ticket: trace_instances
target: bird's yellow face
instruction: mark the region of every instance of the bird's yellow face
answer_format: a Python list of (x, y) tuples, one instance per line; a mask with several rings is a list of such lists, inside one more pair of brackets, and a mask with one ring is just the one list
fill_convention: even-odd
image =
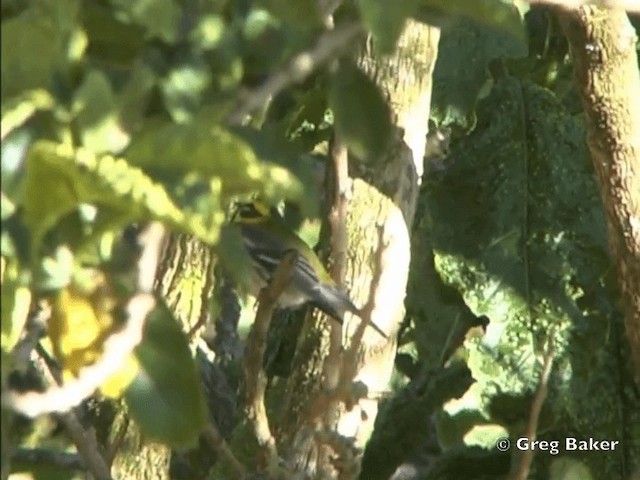
[(270, 218), (270, 211), (268, 205), (256, 200), (251, 202), (236, 203), (236, 209), (233, 215), (233, 219), (241, 221), (245, 223), (258, 223)]

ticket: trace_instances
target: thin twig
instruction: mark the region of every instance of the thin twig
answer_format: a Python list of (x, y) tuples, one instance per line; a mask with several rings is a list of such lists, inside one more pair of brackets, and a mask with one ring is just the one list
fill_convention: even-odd
[[(548, 394), (548, 383), (553, 364), (555, 354), (554, 339), (554, 332), (553, 328), (549, 333), (548, 341), (539, 386), (533, 401), (531, 409), (526, 433), (528, 440), (530, 446), (536, 439), (540, 413), (544, 403)], [(535, 454), (535, 449), (527, 449), (523, 454), (517, 467), (510, 480), (526, 480), (528, 476)]]
[[(279, 459), (275, 441), (270, 428), (264, 400), (267, 380), (263, 367), (263, 361), (269, 325), (279, 297), (289, 284), (294, 267), (297, 260), (297, 252), (291, 250), (282, 258), (269, 283), (259, 294), (256, 316), (248, 337), (244, 366), (246, 383), (246, 405), (247, 417), (252, 425), (257, 442), (266, 462), (266, 469), (271, 474), (279, 471)], [(275, 474), (271, 476), (279, 476)]]
[(234, 479), (241, 480), (247, 478), (247, 472), (243, 464), (238, 460), (217, 428), (214, 423), (209, 423), (203, 433), (204, 438), (223, 460), (229, 464), (234, 473)]
[[(353, 402), (358, 400), (352, 395), (357, 390), (352, 388), (354, 385), (353, 380), (357, 373), (357, 359), (365, 332), (372, 314), (375, 309), (375, 294), (379, 284), (382, 273), (382, 258), (385, 247), (383, 242), (384, 232), (384, 227), (378, 227), (380, 240), (375, 255), (375, 263), (376, 267), (374, 277), (370, 285), (369, 298), (368, 302), (361, 310), (360, 316), (361, 320), (350, 340), (350, 346), (343, 354), (336, 388), (330, 391), (320, 391), (312, 403), (305, 420), (310, 424), (325, 413), (332, 402), (343, 401), (349, 409)], [(367, 393), (363, 391), (359, 393)]]
[[(331, 276), (338, 286), (343, 286), (346, 269), (347, 244), (346, 221), (346, 215), (348, 180), (348, 148), (338, 133), (335, 131), (330, 151), (331, 167), (327, 169), (327, 189), (330, 193), (331, 205), (328, 217), (331, 232), (330, 243)], [(343, 324), (333, 321), (330, 324), (329, 343), (329, 351), (323, 362), (322, 373), (322, 391), (336, 391), (339, 385), (343, 362), (342, 353)], [(322, 415), (323, 419), (323, 430), (328, 432), (334, 429), (339, 417), (339, 402), (329, 402)], [(328, 444), (322, 450), (318, 460), (318, 470), (325, 470), (330, 468), (332, 450)]]
[(89, 432), (83, 426), (75, 413), (71, 412), (56, 414), (57, 418), (61, 422), (71, 438), (81, 458), (83, 464), (96, 480), (111, 480), (110, 469), (100, 451), (97, 440), (93, 431)]
[[(75, 446), (82, 460), (83, 466), (94, 476), (96, 480), (111, 480), (109, 465), (96, 438), (94, 431), (85, 429), (79, 419), (75, 407), (67, 412), (54, 414), (58, 420), (64, 427)], [(39, 363), (42, 367), (42, 373), (46, 381), (50, 384), (61, 386), (63, 383), (62, 373), (55, 362), (40, 344), (36, 348), (40, 361)]]
[(369, 292), (367, 304), (361, 309), (360, 316), (361, 320), (351, 338), (351, 342), (349, 347), (345, 353), (343, 363), (343, 370), (341, 374), (341, 381), (350, 384), (357, 374), (357, 358), (365, 331), (370, 322), (374, 310), (376, 306), (376, 291), (378, 287), (383, 270), (383, 254), (385, 249), (384, 238), (384, 226), (378, 226), (379, 239), (374, 260), (375, 270), (374, 277), (371, 282)]
[(156, 302), (153, 295), (141, 293), (135, 296), (128, 302), (126, 310), (128, 315), (128, 319), (123, 329), (113, 334), (105, 341), (103, 354), (97, 362), (81, 369), (77, 377), (61, 386), (52, 386), (44, 392), (36, 392), (32, 391), (23, 393), (9, 391), (2, 395), (2, 404), (15, 411), (32, 418), (43, 414), (57, 412), (64, 412), (77, 405), (94, 393), (104, 382), (108, 378), (119, 371), (127, 358), (142, 339), (142, 334), (146, 316), (154, 309)]
[[(347, 207), (348, 171), (348, 150), (346, 145), (337, 132), (335, 132), (331, 150), (332, 170), (331, 168), (333, 184), (329, 186), (333, 194), (332, 203), (329, 215), (329, 222), (331, 229), (331, 276), (338, 285), (343, 286), (346, 269), (347, 243), (346, 220)], [(339, 362), (331, 361), (331, 357), (339, 356), (342, 349), (342, 325), (336, 322), (331, 322), (329, 355), (326, 360), (327, 366), (339, 367)], [(338, 380), (338, 376), (325, 371), (325, 377), (330, 384), (325, 384), (325, 389), (332, 389), (337, 386), (328, 379)]]
[(349, 45), (364, 31), (362, 25), (350, 23), (339, 27), (323, 34), (312, 49), (297, 55), (282, 69), (269, 76), (263, 84), (253, 91), (248, 93), (246, 97), (239, 106), (227, 119), (227, 123), (231, 125), (241, 125), (247, 116), (264, 105), (269, 99), (293, 84), (300, 82), (306, 78), (325, 62), (333, 58), (336, 54)]
[(76, 378), (60, 386), (52, 386), (44, 392), (31, 392), (20, 393), (13, 390), (2, 394), (2, 404), (28, 417), (34, 417), (47, 413), (64, 412), (79, 404), (94, 393), (110, 376), (118, 372), (134, 349), (141, 341), (146, 318), (156, 305), (155, 297), (151, 292), (165, 231), (161, 223), (153, 222), (138, 236), (142, 249), (139, 259), (136, 284), (138, 292), (127, 301), (125, 309), (127, 319), (122, 329), (114, 333), (105, 341), (102, 355), (97, 362), (81, 369)]

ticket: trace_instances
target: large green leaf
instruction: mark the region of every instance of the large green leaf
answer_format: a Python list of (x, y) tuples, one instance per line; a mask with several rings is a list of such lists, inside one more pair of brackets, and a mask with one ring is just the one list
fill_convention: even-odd
[(2, 99), (5, 100), (25, 91), (49, 87), (52, 73), (62, 59), (62, 42), (54, 26), (49, 19), (23, 15), (2, 22), (2, 29), (1, 36), (2, 40), (1, 61), (2, 80), (1, 85)]
[(178, 324), (164, 304), (160, 304), (150, 314), (147, 321), (142, 342), (135, 350), (135, 354), (140, 364), (140, 371), (125, 393), (124, 397), (131, 415), (140, 426), (143, 433), (151, 439), (173, 446), (181, 446), (194, 445), (207, 420), (206, 406), (199, 376), (185, 336)]
[(521, 17), (530, 8), (527, 3), (521, 0), (483, 0), (471, 2), (467, 0), (421, 0), (415, 17), (426, 22), (438, 23), (443, 20), (445, 25), (453, 18), (462, 17), (490, 27), (494, 30), (506, 32), (512, 35), (521, 42), (525, 42), (525, 32), (522, 24)]
[(81, 13), (82, 22), (87, 34), (90, 46), (89, 50), (92, 57), (110, 65), (120, 65), (129, 67), (145, 47), (145, 29), (136, 24), (129, 23), (120, 15), (114, 15), (114, 11), (95, 2), (84, 2), (83, 9)]
[(371, 0), (356, 0), (363, 18), (373, 37), (374, 45), (379, 52), (383, 54), (392, 52), (398, 39), (402, 32), (407, 18), (414, 14), (419, 0), (398, 0), (393, 2), (389, 1)]
[(129, 160), (134, 164), (163, 177), (189, 176), (218, 183), (224, 197), (258, 191), (269, 197), (277, 196), (295, 198), (301, 195), (302, 189), (299, 181), (286, 169), (278, 165), (261, 161), (252, 147), (248, 142), (235, 133), (211, 122), (200, 119), (191, 123), (182, 125), (162, 121), (150, 122), (132, 143), (126, 153)]
[[(498, 30), (469, 19), (460, 18), (442, 29), (438, 55), (433, 77), (433, 94), (430, 114), (437, 124), (445, 126), (454, 125), (468, 131), (475, 125), (475, 108), (477, 100), (488, 92), (493, 82), (489, 74), (488, 67), (492, 60), (507, 57), (525, 56), (527, 52), (526, 42), (522, 36), (517, 36), (508, 31)], [(513, 22), (518, 22), (522, 31), (523, 25), (517, 11), (512, 11)]]
[[(222, 218), (206, 224), (202, 216), (196, 214), (188, 215), (182, 212), (169, 196), (163, 186), (154, 182), (140, 169), (132, 166), (125, 160), (107, 156), (99, 157), (84, 149), (75, 150), (70, 147), (40, 140), (32, 148), (28, 157), (24, 185), (24, 221), (33, 234), (33, 249), (37, 250), (44, 234), (62, 218), (82, 203), (101, 205), (120, 211), (123, 224), (134, 219), (157, 219), (168, 223), (195, 235), (208, 242), (216, 242)], [(114, 223), (113, 228), (119, 227)]]
[[(499, 423), (515, 436), (523, 434), (532, 393), (537, 389), (544, 343), (551, 331), (555, 333), (555, 373), (547, 411), (538, 424), (538, 436), (564, 421), (566, 431), (579, 431), (586, 436), (622, 438), (617, 390), (618, 346), (603, 341), (609, 331), (621, 328), (606, 277), (611, 264), (607, 254), (604, 216), (585, 142), (585, 129), (580, 120), (570, 116), (550, 92), (535, 85), (507, 77), (495, 86), (490, 96), (479, 104), (477, 127), (473, 134), (454, 144), (445, 171), (432, 173), (426, 184), (429, 231), (435, 250), (436, 268), (445, 281), (459, 290), (473, 314), (490, 319), (484, 336), (467, 339), (468, 364), (477, 382), (453, 411), (441, 431), (454, 432), (456, 423), (475, 410), (483, 422)], [(614, 476), (619, 466), (613, 458), (590, 456), (584, 460)], [(496, 438), (465, 436), (464, 441), (489, 446)]]
[(359, 158), (366, 161), (373, 161), (379, 159), (390, 142), (392, 135), (391, 112), (379, 89), (371, 79), (353, 64), (343, 63), (332, 79), (329, 97), (329, 104), (334, 114), (335, 126), (351, 151)]

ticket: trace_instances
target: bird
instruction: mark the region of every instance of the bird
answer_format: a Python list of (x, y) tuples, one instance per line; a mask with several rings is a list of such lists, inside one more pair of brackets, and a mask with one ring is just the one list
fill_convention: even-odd
[[(295, 263), (291, 273), (289, 284), (280, 295), (277, 304), (279, 308), (295, 309), (307, 304), (312, 305), (342, 324), (347, 311), (361, 317), (361, 310), (355, 306), (345, 291), (333, 280), (316, 254), (294, 231), (290, 229), (276, 211), (260, 201), (255, 200), (248, 202), (236, 202), (231, 222), (238, 226), (244, 248), (250, 259), (253, 267), (253, 275), (246, 283), (250, 293), (255, 296), (266, 286), (282, 259), (291, 251), (295, 252)], [(386, 333), (372, 322), (368, 324), (386, 339)]]

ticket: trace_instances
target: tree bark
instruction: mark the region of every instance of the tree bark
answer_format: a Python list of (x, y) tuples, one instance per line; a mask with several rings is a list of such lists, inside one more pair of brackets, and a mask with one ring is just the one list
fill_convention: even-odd
[[(395, 357), (397, 331), (404, 317), (404, 301), (410, 257), (409, 233), (414, 217), (423, 162), (428, 125), (432, 74), (436, 57), (440, 30), (408, 20), (395, 53), (387, 57), (376, 57), (367, 44), (359, 59), (360, 66), (379, 85), (391, 104), (398, 135), (378, 169), (360, 173), (364, 178), (353, 180), (347, 207), (346, 229), (349, 241), (346, 266), (345, 284), (355, 304), (362, 306), (372, 302), (370, 320), (387, 332), (389, 339), (384, 339), (368, 327), (351, 366), (355, 381), (366, 388), (366, 395), (360, 397), (351, 391), (332, 400), (342, 400), (333, 415), (314, 415), (313, 408), (332, 396), (332, 390), (338, 381), (335, 376), (340, 369), (331, 363), (329, 335), (316, 318), (305, 327), (296, 355), (279, 426), (285, 460), (293, 469), (323, 478), (356, 478), (359, 471), (362, 451), (373, 429), (381, 393), (388, 390)], [(347, 317), (343, 331), (343, 347), (348, 349), (359, 322), (358, 317)], [(349, 361), (343, 351), (341, 361)]]
[[(173, 233), (166, 239), (163, 255), (156, 277), (156, 290), (165, 300), (169, 308), (181, 324), (184, 331), (193, 334), (192, 338), (199, 338), (199, 334), (205, 326), (210, 310), (210, 301), (213, 291), (213, 268), (215, 264), (211, 248), (205, 244), (187, 235)], [(120, 435), (122, 439), (113, 462), (112, 471), (114, 478), (142, 480), (166, 480), (170, 478), (169, 471), (171, 451), (166, 445), (146, 442), (135, 422), (130, 421), (122, 403), (117, 408), (116, 419), (111, 426), (112, 436)]]
[(617, 268), (618, 280), (625, 309), (626, 334), (630, 345), (636, 381), (640, 386), (640, 73), (635, 47), (637, 39), (626, 13), (622, 10), (611, 10), (594, 7), (582, 7), (575, 10), (560, 14), (563, 28), (569, 42), (573, 58), (576, 78), (587, 118), (588, 134), (588, 143), (607, 217), (609, 246)]

